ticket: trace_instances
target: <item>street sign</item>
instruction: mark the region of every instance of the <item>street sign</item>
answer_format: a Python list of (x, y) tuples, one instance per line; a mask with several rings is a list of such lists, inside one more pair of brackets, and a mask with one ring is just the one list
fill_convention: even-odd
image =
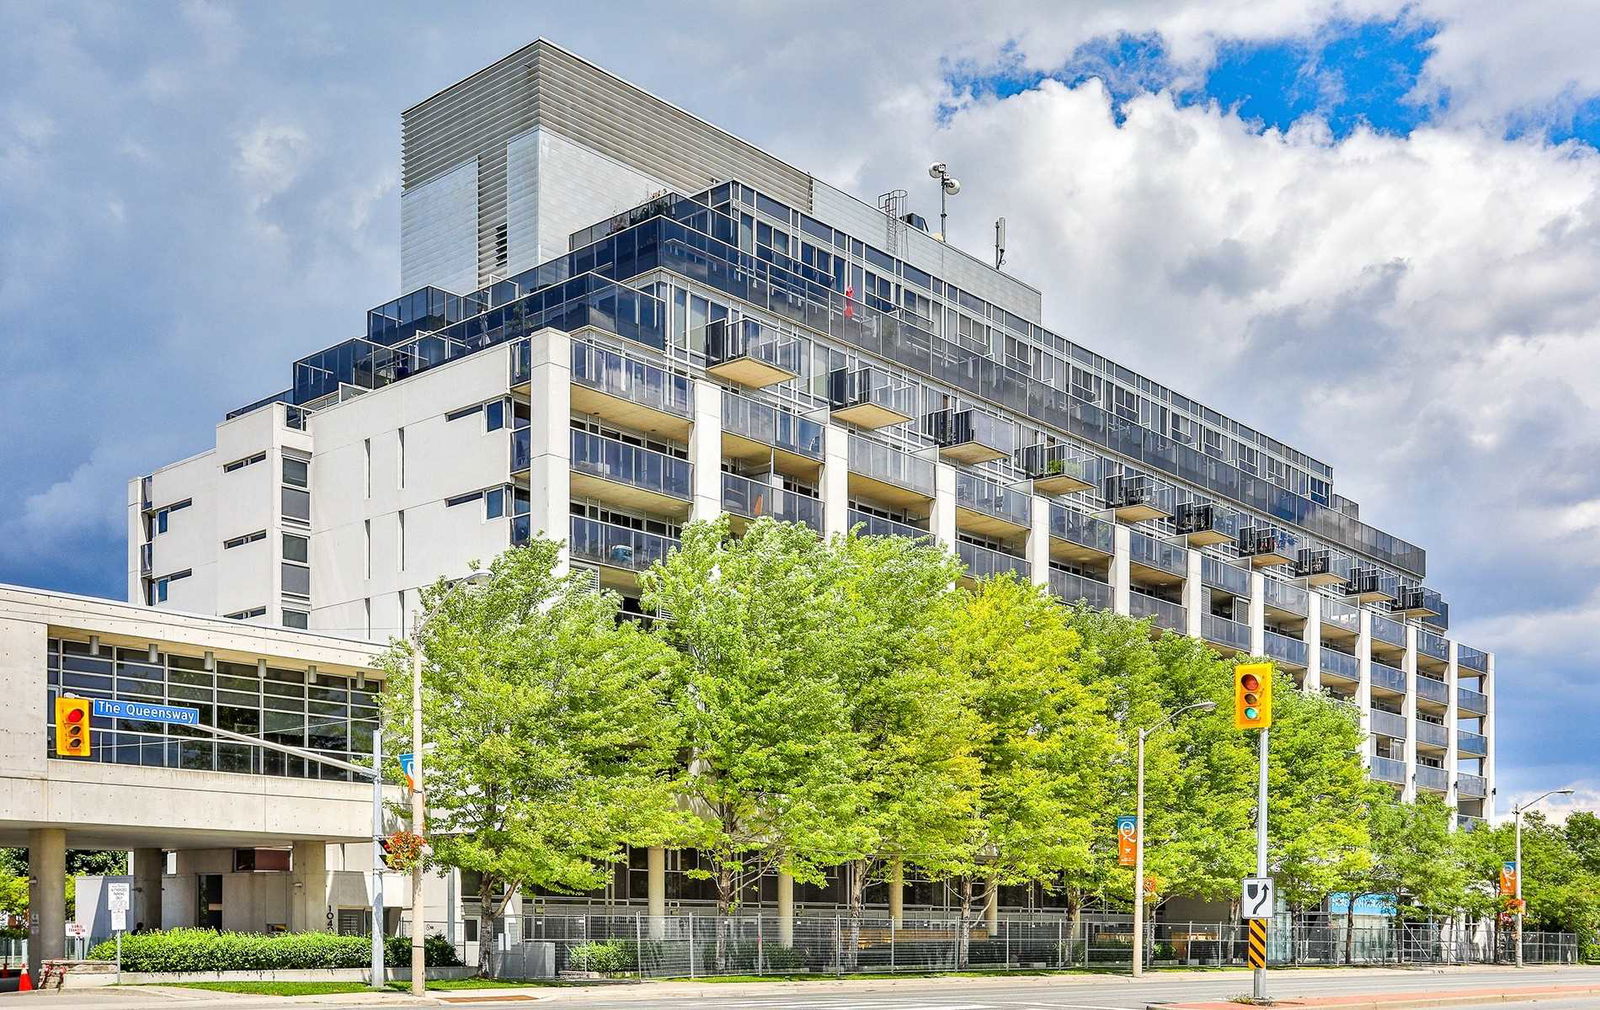
[(1502, 865), (1499, 877), (1499, 895), (1504, 896), (1514, 896), (1517, 888), (1518, 867), (1516, 861), (1505, 861)]
[(410, 753), (403, 753), (398, 756), (398, 761), (409, 788), (414, 790), (417, 786), (413, 775), (414, 763), (414, 754)]
[(85, 924), (77, 922), (71, 922), (66, 924), (65, 931), (66, 936), (75, 939), (84, 939), (88, 934), (88, 930)]
[(1267, 930), (1268, 922), (1263, 918), (1252, 918), (1249, 922), (1247, 953), (1248, 966), (1254, 970), (1265, 970), (1267, 966)]
[(1269, 877), (1248, 877), (1243, 879), (1241, 890), (1241, 905), (1244, 919), (1269, 919), (1273, 916), (1275, 907), (1275, 895), (1273, 879)]
[(125, 909), (112, 909), (110, 912), (110, 921), (111, 929), (115, 932), (121, 932), (126, 930), (126, 917), (127, 913)]
[(139, 702), (93, 699), (93, 715), (102, 718), (124, 719), (185, 725), (197, 725), (199, 721), (199, 708)]
[(1138, 826), (1137, 817), (1130, 815), (1120, 815), (1116, 819), (1119, 866), (1134, 866), (1137, 861), (1137, 847)]
[(125, 882), (112, 882), (107, 884), (107, 907), (109, 911), (128, 911), (130, 907), (131, 885)]

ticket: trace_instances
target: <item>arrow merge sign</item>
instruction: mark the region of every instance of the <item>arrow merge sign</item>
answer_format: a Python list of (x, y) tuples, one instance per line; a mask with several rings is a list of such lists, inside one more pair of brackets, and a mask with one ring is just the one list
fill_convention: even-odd
[(1241, 905), (1243, 919), (1269, 919), (1273, 916), (1275, 907), (1275, 893), (1273, 880), (1269, 877), (1248, 877), (1243, 879), (1241, 889)]

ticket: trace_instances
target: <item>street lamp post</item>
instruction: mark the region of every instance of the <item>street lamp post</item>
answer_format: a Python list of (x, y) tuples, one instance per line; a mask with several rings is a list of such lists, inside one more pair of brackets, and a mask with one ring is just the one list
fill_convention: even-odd
[(1570, 788), (1547, 790), (1533, 799), (1514, 806), (1515, 836), (1515, 845), (1514, 858), (1516, 870), (1515, 883), (1515, 897), (1518, 902), (1514, 927), (1515, 937), (1515, 963), (1517, 967), (1524, 967), (1523, 938), (1524, 907), (1521, 902), (1522, 896), (1523, 867), (1522, 856), (1522, 816), (1524, 811), (1539, 801), (1551, 795), (1572, 795), (1574, 790)]
[(1135, 866), (1133, 928), (1133, 956), (1132, 975), (1142, 978), (1143, 970), (1144, 922), (1144, 813), (1145, 751), (1148, 736), (1176, 719), (1179, 715), (1192, 710), (1210, 710), (1216, 707), (1215, 701), (1202, 701), (1177, 709), (1152, 726), (1138, 730), (1136, 790)]

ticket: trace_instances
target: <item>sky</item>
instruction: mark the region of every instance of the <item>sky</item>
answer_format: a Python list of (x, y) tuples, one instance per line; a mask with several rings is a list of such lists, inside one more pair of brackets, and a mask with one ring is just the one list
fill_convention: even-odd
[(764, 4), (305, 2), (0, 2), (0, 581), (119, 598), (126, 592), (125, 480), (209, 447), (223, 412), (289, 385), (291, 360), (362, 331), (365, 310), (398, 294), (399, 111), (541, 35), (864, 198), (902, 186), (925, 216), (938, 212), (927, 164), (944, 160), (965, 187), (950, 203), (952, 242), (986, 256), (996, 216), (1008, 218), (1008, 271), (1040, 288), (1051, 328), (1334, 465), (1336, 491), (1361, 503), (1363, 519), (1429, 549), (1428, 584), (1446, 594), (1456, 637), (1497, 654), (1500, 809), (1549, 787), (1577, 787), (1571, 806), (1600, 807), (1600, 676), (1600, 150), (1600, 19), (1586, 2), (1171, 0)]

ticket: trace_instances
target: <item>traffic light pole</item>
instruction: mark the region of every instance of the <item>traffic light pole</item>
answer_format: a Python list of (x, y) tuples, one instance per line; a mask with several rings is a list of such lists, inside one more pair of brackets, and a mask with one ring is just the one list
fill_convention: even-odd
[(379, 773), (372, 776), (372, 830), (373, 836), (372, 857), (371, 928), (371, 970), (370, 987), (378, 991), (385, 987), (385, 962), (383, 876), (384, 867), (382, 842), (384, 835), (382, 795), (382, 729), (381, 724), (373, 732), (373, 769)]
[[(1268, 873), (1268, 762), (1270, 729), (1262, 728), (1259, 738), (1259, 763), (1256, 871), (1258, 877), (1266, 877)], [(1267, 1000), (1267, 985), (1266, 970), (1264, 967), (1253, 970), (1253, 997), (1258, 1000)]]

